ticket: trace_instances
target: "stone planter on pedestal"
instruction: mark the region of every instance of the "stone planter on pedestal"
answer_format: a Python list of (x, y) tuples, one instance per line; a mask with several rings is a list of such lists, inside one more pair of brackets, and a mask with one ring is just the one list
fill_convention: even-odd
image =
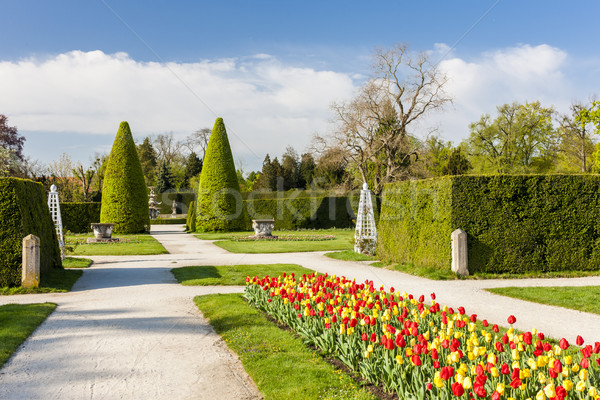
[(114, 223), (92, 223), (91, 226), (94, 234), (94, 238), (87, 239), (87, 243), (95, 243), (116, 242), (120, 240), (117, 238), (112, 238), (112, 232), (114, 228)]
[(274, 228), (274, 219), (259, 219), (257, 220), (252, 220), (253, 224), (253, 228), (255, 233), (254, 238), (276, 238), (276, 236), (272, 236), (272, 232)]

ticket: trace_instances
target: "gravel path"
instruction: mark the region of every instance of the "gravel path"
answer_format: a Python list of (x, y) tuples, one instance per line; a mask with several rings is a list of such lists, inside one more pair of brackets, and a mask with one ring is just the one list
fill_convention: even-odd
[(491, 322), (503, 323), (511, 313), (517, 317), (516, 327), (525, 330), (536, 328), (555, 338), (565, 337), (573, 342), (579, 333), (588, 342), (600, 341), (600, 316), (554, 307), (535, 304), (491, 294), (482, 288), (509, 286), (571, 286), (600, 285), (600, 277), (564, 279), (433, 281), (371, 266), (367, 263), (338, 261), (323, 256), (323, 252), (272, 254), (232, 254), (212, 244), (183, 233), (180, 226), (154, 225), (152, 233), (171, 254), (151, 256), (96, 256), (92, 267), (86, 270), (69, 294), (0, 296), (0, 304), (13, 303), (53, 302), (58, 304), (57, 310), (38, 328), (0, 372), (0, 399), (254, 399), (262, 398), (239, 362), (210, 327), (192, 302), (193, 297), (199, 294), (241, 292), (240, 287), (186, 287), (176, 284), (169, 269), (189, 265), (221, 265), (275, 263), (295, 263), (321, 272), (352, 277), (358, 281), (373, 280), (375, 285), (393, 286), (398, 290), (418, 295), (435, 292), (439, 303), (455, 307), (464, 305), (468, 313), (475, 313)]

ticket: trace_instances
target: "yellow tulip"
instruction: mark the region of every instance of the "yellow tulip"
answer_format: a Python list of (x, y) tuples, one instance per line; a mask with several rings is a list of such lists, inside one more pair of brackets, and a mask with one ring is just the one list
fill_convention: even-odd
[(373, 353), (373, 348), (371, 344), (369, 344), (367, 348), (367, 351), (371, 353), (372, 351)]
[(522, 372), (523, 378), (521, 378), (519, 379), (528, 378), (532, 376), (531, 371), (530, 369), (524, 369), (520, 371), (520, 376)]
[(572, 368), (571, 367), (572, 372), (576, 373), (579, 372), (580, 366), (579, 368), (579, 364), (575, 363), (574, 364)]
[(471, 377), (465, 377), (463, 381), (462, 385), (465, 390), (470, 390), (472, 387), (472, 382), (470, 378)]
[(583, 392), (585, 390), (586, 386), (586, 385), (585, 381), (579, 381), (576, 386), (576, 390), (580, 392)]
[(545, 400), (546, 398), (545, 394), (544, 394), (543, 390), (541, 390), (537, 393), (536, 398), (536, 400)]
[(369, 358), (371, 353), (369, 351), (365, 351), (364, 354), (364, 358)]
[(444, 386), (444, 383), (440, 376), (439, 371), (435, 374), (434, 380), (433, 380), (436, 387), (440, 388)]
[(403, 364), (403, 359), (401, 355), (399, 354), (397, 355), (396, 356), (396, 362), (401, 365)]
[(546, 382), (546, 378), (544, 374), (541, 372), (539, 372), (538, 377), (538, 382), (542, 384), (544, 384)]
[(566, 365), (571, 365), (573, 363), (572, 356), (569, 355), (564, 357), (564, 361)]
[(469, 352), (468, 352), (467, 356), (470, 361), (472, 361), (476, 358), (475, 354), (471, 351)]
[(595, 387), (593, 386), (591, 386), (588, 392), (589, 396), (594, 397), (595, 397), (599, 394), (598, 393)]
[(490, 370), (491, 376), (494, 377), (498, 377), (499, 375), (498, 369), (496, 367), (492, 367)]
[(556, 396), (555, 388), (553, 383), (551, 381), (551, 383), (547, 385), (544, 389), (544, 391), (545, 395), (549, 398), (552, 398)]
[(512, 359), (516, 361), (520, 360), (519, 352), (516, 348), (512, 350)]
[(572, 390), (573, 386), (573, 384), (571, 380), (565, 379), (564, 381), (563, 379), (562, 385), (565, 389), (566, 390), (568, 391)]
[(504, 395), (505, 389), (505, 385), (501, 383), (498, 383), (496, 387), (496, 391), (502, 396)]

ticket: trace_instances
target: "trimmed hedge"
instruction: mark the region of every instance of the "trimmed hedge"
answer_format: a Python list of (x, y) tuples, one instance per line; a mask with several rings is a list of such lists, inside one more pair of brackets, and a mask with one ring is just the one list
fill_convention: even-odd
[(92, 223), (98, 223), (100, 219), (101, 202), (65, 202), (60, 204), (61, 215), (64, 230), (74, 233), (86, 233), (92, 231), (91, 226)]
[(244, 216), (241, 195), (233, 158), (224, 123), (222, 118), (217, 118), (208, 143), (203, 163), (198, 191), (196, 210), (196, 230), (202, 232), (209, 231), (234, 231), (242, 229), (244, 224)]
[(145, 232), (150, 225), (148, 199), (148, 191), (130, 128), (128, 123), (123, 121), (120, 126), (113, 144), (107, 164), (102, 191), (102, 199), (100, 223), (115, 223), (114, 233), (138, 233)]
[(190, 203), (196, 199), (196, 193), (192, 192), (184, 192), (168, 191), (156, 195), (156, 200), (162, 203), (158, 205), (160, 214), (172, 214), (172, 201), (175, 200), (176, 201), (177, 211), (178, 214), (189, 214), (189, 209)]
[(343, 228), (353, 227), (354, 212), (349, 197), (343, 196), (335, 197), (330, 197), (296, 198), (262, 199), (249, 199), (244, 201), (244, 207), (246, 211), (245, 230), (252, 230), (252, 219), (275, 218), (275, 229), (310, 229)]
[(186, 231), (191, 232), (195, 232), (196, 230), (196, 214), (195, 210), (196, 208), (195, 201), (191, 201), (189, 205), (187, 217), (186, 222)]
[(382, 260), (416, 264), (444, 269), (451, 266), (451, 232), (459, 228), (468, 233), (469, 272), (506, 273), (542, 272), (565, 270), (600, 270), (600, 175), (499, 175), (494, 176), (459, 176), (420, 181), (402, 182), (389, 185), (385, 187), (379, 230), (378, 255)]
[(44, 274), (54, 267), (62, 268), (61, 256), (54, 224), (47, 205), (47, 198), (41, 183), (15, 178), (0, 178), (0, 287), (11, 286), (20, 286), (22, 275), (22, 239), (29, 234), (33, 234), (40, 238), (40, 272)]
[(181, 225), (186, 224), (186, 218), (160, 218), (156, 219), (150, 220), (150, 224), (153, 225), (168, 225), (177, 224)]

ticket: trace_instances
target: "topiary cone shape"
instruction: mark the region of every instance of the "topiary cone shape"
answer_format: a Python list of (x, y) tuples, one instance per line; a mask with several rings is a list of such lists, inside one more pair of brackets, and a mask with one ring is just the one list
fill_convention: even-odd
[(197, 199), (196, 218), (196, 229), (201, 232), (208, 231), (226, 231), (241, 230), (243, 226), (243, 205), (231, 150), (224, 123), (222, 118), (218, 118), (213, 128), (205, 154), (203, 167), (201, 173)]
[(147, 188), (131, 131), (128, 122), (121, 123), (112, 147), (110, 155), (108, 160), (103, 184), (100, 223), (115, 223), (114, 233), (140, 233), (146, 231), (150, 224)]

